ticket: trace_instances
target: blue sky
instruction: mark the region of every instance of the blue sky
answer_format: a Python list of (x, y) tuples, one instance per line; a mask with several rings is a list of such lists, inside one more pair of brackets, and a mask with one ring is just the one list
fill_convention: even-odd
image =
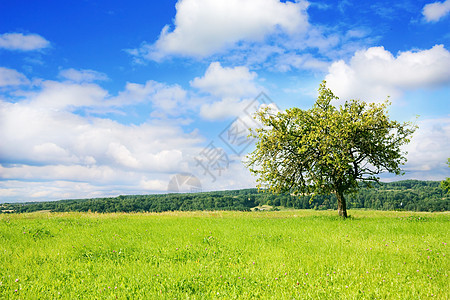
[(408, 151), (404, 177), (384, 176), (384, 180), (414, 179), (437, 180), (450, 176), (446, 161), (450, 154), (450, 1), (307, 1), (244, 0), (116, 1), (1, 1), (0, 7), (0, 202), (34, 201), (167, 192), (170, 180), (177, 174), (191, 174), (198, 178), (204, 191), (254, 187), (255, 180), (240, 162), (253, 146), (242, 138), (247, 127), (256, 127), (249, 115), (261, 105), (271, 105), (281, 110), (295, 106), (306, 109), (314, 104), (319, 84), (323, 79), (342, 101), (352, 98), (380, 102), (391, 96), (390, 117), (400, 121), (416, 121), (420, 128), (404, 151)]

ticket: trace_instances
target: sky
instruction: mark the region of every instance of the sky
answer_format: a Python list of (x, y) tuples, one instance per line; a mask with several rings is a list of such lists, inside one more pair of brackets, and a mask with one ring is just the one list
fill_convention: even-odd
[(409, 179), (440, 180), (450, 176), (450, 169), (446, 164), (450, 149), (450, 0), (433, 2), (413, 0), (385, 1), (297, 1), (255, 0), (103, 1), (99, 0), (35, 1), (0, 1), (0, 202), (21, 202), (185, 191), (237, 189), (255, 187), (255, 179), (241, 162), (254, 148), (254, 141), (245, 138), (249, 127), (257, 127), (251, 116), (257, 109), (268, 105), (281, 111), (293, 107), (308, 109), (316, 102), (318, 85), (324, 80), (340, 100), (359, 99), (369, 102), (381, 102), (389, 98), (392, 103), (389, 109), (390, 118), (401, 122), (412, 121), (420, 127), (404, 150), (408, 152), (403, 176), (382, 175), (384, 181)]

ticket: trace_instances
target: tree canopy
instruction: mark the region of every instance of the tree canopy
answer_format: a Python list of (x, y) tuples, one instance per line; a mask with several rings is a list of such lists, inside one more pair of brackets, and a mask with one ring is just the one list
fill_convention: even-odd
[(277, 193), (289, 193), (297, 195), (314, 195), (334, 193), (337, 198), (339, 216), (347, 217), (346, 205), (344, 194), (355, 191), (360, 187), (359, 182), (378, 182), (380, 173), (387, 171), (398, 175), (402, 173), (400, 166), (406, 162), (405, 154), (400, 147), (408, 142), (416, 127), (409, 122), (401, 123), (389, 119), (386, 108), (391, 104), (388, 100), (380, 104), (368, 103), (358, 100), (351, 100), (346, 102), (337, 109), (331, 102), (338, 99), (326, 85), (325, 81), (320, 84), (318, 99), (311, 109), (305, 110), (293, 108), (275, 114), (268, 108), (259, 111), (254, 117), (262, 123), (262, 127), (251, 130), (251, 135), (257, 139), (256, 148), (248, 157), (247, 165), (252, 173), (258, 176), (257, 180), (259, 188), (265, 188)]

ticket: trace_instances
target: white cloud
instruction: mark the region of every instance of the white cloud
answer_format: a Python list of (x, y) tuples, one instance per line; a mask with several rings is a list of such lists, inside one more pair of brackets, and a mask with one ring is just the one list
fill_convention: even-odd
[(207, 103), (201, 106), (200, 111), (200, 116), (210, 121), (221, 120), (232, 117), (235, 117), (241, 114), (250, 103), (250, 100), (246, 100), (240, 101), (234, 98), (225, 98), (221, 100), (211, 103)]
[(46, 81), (42, 82), (42, 89), (31, 98), (32, 103), (42, 108), (57, 109), (71, 109), (79, 107), (96, 106), (105, 105), (104, 101), (108, 94), (108, 92), (95, 84), (89, 83), (82, 83), (82, 84), (67, 82)]
[(157, 90), (153, 96), (152, 99), (154, 106), (171, 115), (176, 115), (183, 112), (183, 107), (186, 106), (182, 104), (187, 104), (187, 95), (186, 91), (176, 84), (172, 86), (165, 86)]
[(64, 78), (75, 82), (90, 82), (107, 80), (108, 78), (106, 74), (92, 70), (78, 70), (71, 68), (60, 71), (59, 75)]
[(151, 104), (154, 114), (158, 113), (162, 115), (176, 116), (182, 114), (185, 110), (190, 108), (186, 91), (178, 85), (168, 85), (151, 80), (147, 81), (145, 84), (131, 83), (127, 83), (124, 90), (119, 92), (117, 96), (112, 96), (104, 89), (97, 84), (88, 81), (95, 80), (99, 80), (105, 78), (102, 74), (95, 71), (84, 72), (84, 70), (80, 72), (75, 70), (68, 73), (62, 72), (63, 76), (67, 75), (74, 79), (62, 82), (56, 81), (38, 81), (39, 91), (26, 93), (27, 99), (33, 106), (42, 109), (64, 110), (69, 111), (81, 108), (96, 112), (96, 108), (108, 111), (107, 108), (121, 107), (143, 103)]
[(250, 72), (248, 68), (244, 66), (228, 67), (222, 67), (218, 61), (211, 63), (203, 76), (194, 78), (190, 83), (191, 86), (196, 88), (203, 92), (213, 96), (213, 102), (207, 103), (203, 103), (200, 108), (200, 116), (208, 120), (222, 120), (229, 117), (234, 117), (240, 115), (249, 104), (253, 98), (257, 96), (261, 89), (255, 82), (257, 75), (255, 72)]
[(292, 53), (287, 53), (279, 57), (277, 60), (276, 68), (280, 71), (284, 72), (289, 71), (293, 68), (306, 70), (319, 71), (326, 71), (331, 63), (313, 57), (313, 55), (309, 54), (301, 54), (301, 55), (290, 52)]
[[(73, 197), (110, 195), (111, 193), (138, 192), (142, 193), (152, 180), (160, 180), (172, 172), (187, 171), (186, 157), (191, 157), (202, 149), (198, 146), (204, 139), (196, 132), (186, 133), (179, 123), (149, 121), (136, 125), (121, 124), (110, 119), (79, 115), (72, 112), (76, 108), (108, 107), (115, 106), (134, 105), (146, 99), (161, 110), (181, 110), (172, 103), (175, 99), (186, 97), (184, 90), (177, 86), (169, 86), (155, 82), (148, 82), (143, 85), (129, 83), (120, 96), (112, 97), (103, 89), (94, 83), (85, 83), (42, 81), (33, 92), (23, 94), (23, 98), (14, 102), (0, 101), (0, 178), (5, 181), (0, 186), (0, 198), (15, 199), (21, 195), (29, 199), (53, 199)], [(45, 181), (40, 190), (32, 184), (36, 181)], [(135, 97), (129, 102), (120, 102), (127, 95)]]
[(130, 50), (131, 54), (143, 56), (147, 59), (159, 60), (169, 55), (175, 55), (199, 57), (205, 57), (221, 51), (226, 48), (232, 46), (241, 41), (260, 41), (269, 34), (279, 31), (290, 34), (305, 30), (308, 24), (306, 11), (308, 3), (304, 1), (296, 2), (281, 2), (277, 0), (217, 0), (213, 1), (205, 0), (180, 0), (176, 5), (177, 11), (174, 22), (175, 28), (171, 31), (168, 24), (162, 29), (159, 39), (152, 45), (145, 44), (139, 49)]
[(15, 70), (2, 67), (0, 67), (0, 87), (11, 86), (15, 86), (20, 85), (27, 84), (30, 82), (29, 81), (26, 76), (20, 73)]
[(133, 168), (137, 168), (139, 166), (139, 162), (129, 150), (127, 147), (121, 144), (113, 142), (109, 144), (108, 149), (106, 153), (109, 157), (110, 155), (114, 161), (121, 165), (125, 167)]
[[(24, 192), (31, 181), (50, 181), (44, 185), (50, 187), (54, 182), (63, 181), (83, 182), (97, 187), (98, 192), (104, 191), (104, 186), (116, 186), (115, 189), (125, 191), (132, 189), (143, 192), (139, 185), (142, 179), (154, 176), (160, 179), (171, 173), (186, 169), (185, 158), (200, 152), (199, 144), (204, 140), (197, 134), (186, 133), (176, 124), (159, 125), (146, 123), (139, 125), (123, 125), (108, 119), (86, 118), (62, 111), (54, 111), (35, 107), (27, 103), (19, 103), (15, 104), (0, 102), (0, 138), (2, 142), (0, 146), (0, 178), (7, 181), (14, 180), (25, 180), (21, 186), (22, 194), (30, 196), (31, 192)], [(52, 190), (47, 199), (57, 199), (59, 194)], [(67, 187), (67, 191), (77, 194), (72, 188)], [(83, 191), (77, 197), (85, 195)]]
[(194, 104), (189, 102), (187, 93), (183, 88), (178, 85), (169, 85), (150, 80), (144, 84), (132, 83), (127, 83), (125, 90), (120, 92), (119, 95), (108, 100), (111, 105), (120, 106), (146, 102), (152, 103), (153, 109), (153, 115), (161, 115), (177, 116), (183, 114), (185, 111), (193, 108)]
[(151, 95), (155, 94), (155, 91), (161, 88), (164, 88), (164, 85), (155, 81), (149, 80), (145, 84), (131, 83), (129, 82), (127, 83), (124, 91), (119, 92), (118, 96), (111, 99), (111, 102), (117, 106), (128, 105), (148, 101), (150, 101)]
[[(200, 111), (200, 115), (204, 118), (211, 121), (218, 120), (223, 120), (227, 118), (234, 117), (239, 117), (240, 121), (248, 127), (254, 127), (256, 122), (253, 118), (253, 116), (256, 111), (269, 105), (270, 109), (275, 113), (279, 112), (278, 107), (274, 103), (264, 104), (259, 102), (254, 98), (250, 98), (239, 100), (232, 98), (223, 98), (222, 100), (211, 103), (207, 103), (201, 106)], [(260, 126), (259, 124), (256, 126)]]
[(53, 163), (57, 161), (61, 163), (76, 163), (80, 160), (74, 155), (69, 153), (69, 151), (51, 142), (45, 142), (43, 143), (34, 145), (30, 150), (32, 156), (33, 154), (33, 159), (40, 162), (45, 163)]
[(206, 174), (202, 176), (198, 176), (201, 182), (202, 188), (205, 191), (212, 190), (214, 191), (234, 189), (240, 189), (252, 187), (256, 187), (256, 179), (244, 165), (241, 160), (241, 157), (234, 155), (230, 155), (229, 158), (232, 162), (227, 169), (223, 170), (219, 176), (219, 172), (214, 172), (213, 175), (216, 176), (216, 181), (213, 181), (210, 175)]
[(160, 180), (156, 179), (151, 180), (144, 178), (140, 181), (139, 187), (144, 190), (161, 191), (167, 191), (168, 186), (168, 182), (164, 180)]
[(209, 58), (213, 60), (219, 60), (235, 65), (243, 65), (257, 69), (262, 68), (284, 72), (294, 69), (323, 72), (329, 62), (338, 58), (347, 57), (356, 51), (370, 45), (380, 38), (371, 34), (371, 29), (364, 27), (353, 27), (349, 30), (345, 24), (341, 24), (331, 27), (309, 23), (307, 10), (310, 3), (304, 0), (292, 1), (268, 0), (180, 0), (176, 5), (177, 10), (174, 20), (174, 28), (167, 25), (163, 28), (157, 41), (151, 44), (144, 42), (138, 49), (127, 49), (137, 63), (143, 63), (147, 60), (159, 61), (172, 57), (187, 57), (195, 59)]
[(203, 77), (197, 77), (190, 82), (191, 86), (218, 97), (229, 97), (238, 98), (246, 96), (256, 96), (258, 89), (254, 81), (258, 75), (254, 72), (250, 72), (248, 68), (243, 66), (238, 66), (233, 68), (221, 66), (220, 62), (214, 62), (210, 64)]
[[(109, 166), (102, 165), (86, 166), (79, 164), (64, 165), (60, 164), (39, 165), (19, 164), (15, 164), (10, 167), (4, 167), (0, 165), (0, 169), (2, 172), (0, 179), (5, 180), (11, 180), (18, 179), (31, 182), (36, 181), (66, 181), (89, 182), (95, 185), (100, 184), (114, 183), (119, 182), (119, 176), (123, 176), (127, 173), (119, 169), (114, 169)], [(123, 182), (128, 183), (128, 177), (125, 176)]]
[(10, 33), (6, 33), (0, 35), (0, 48), (11, 50), (15, 50), (28, 51), (37, 50), (49, 47), (51, 43), (39, 35), (35, 34)]
[(58, 181), (44, 182), (24, 182), (17, 180), (0, 181), (0, 199), (9, 199), (10, 202), (21, 201), (36, 201), (78, 198), (88, 198), (106, 196), (117, 196), (119, 193), (116, 186), (106, 186), (96, 185), (85, 182)]
[(443, 2), (436, 2), (428, 4), (426, 4), (423, 8), (422, 13), (424, 17), (427, 22), (436, 22), (446, 16), (450, 13), (450, 0), (447, 0)]
[(441, 45), (436, 45), (429, 50), (400, 52), (396, 57), (382, 47), (373, 47), (366, 50), (356, 52), (347, 64), (342, 60), (335, 62), (330, 66), (326, 77), (327, 85), (337, 96), (345, 99), (352, 98), (360, 98), (367, 101), (380, 101), (385, 100), (387, 96), (391, 96), (394, 100), (405, 91), (420, 88), (431, 88), (445, 85), (450, 83), (450, 52)]
[(404, 150), (408, 152), (407, 157), (408, 161), (404, 168), (409, 179), (410, 178), (433, 180), (442, 180), (442, 178), (450, 176), (450, 170), (446, 164), (449, 155), (450, 143), (450, 119), (448, 116), (447, 118), (429, 119), (418, 122), (419, 127), (412, 138), (410, 143), (404, 147)]

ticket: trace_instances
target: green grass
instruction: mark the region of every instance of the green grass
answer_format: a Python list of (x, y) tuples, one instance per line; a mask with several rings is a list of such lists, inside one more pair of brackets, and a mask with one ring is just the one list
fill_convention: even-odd
[(38, 213), (14, 215), (0, 215), (0, 299), (145, 299), (257, 299), (448, 299), (449, 278), (448, 247), (450, 227), (448, 213), (430, 213), (351, 211), (351, 219), (341, 220), (334, 211), (315, 211), (294, 210), (273, 212), (182, 212), (149, 214)]

